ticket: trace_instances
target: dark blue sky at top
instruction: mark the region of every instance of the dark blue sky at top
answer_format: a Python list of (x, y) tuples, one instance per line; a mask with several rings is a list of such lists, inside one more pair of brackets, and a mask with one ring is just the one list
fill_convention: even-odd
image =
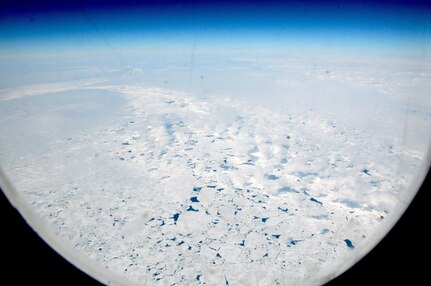
[(155, 7), (165, 9), (168, 7), (192, 7), (192, 8), (218, 5), (220, 6), (239, 5), (243, 6), (252, 5), (256, 6), (269, 5), (277, 6), (282, 5), (290, 5), (301, 4), (315, 6), (335, 5), (336, 6), (374, 6), (397, 7), (406, 8), (431, 9), (431, 2), (427, 0), (394, 0), (390, 1), (384, 0), (375, 1), (369, 0), (349, 0), (339, 1), (333, 0), (309, 1), (305, 0), (301, 1), (277, 0), (279, 1), (263, 0), (36, 0), (4, 0), (0, 2), (0, 15), (33, 13), (56, 12), (76, 12), (82, 10), (114, 10), (122, 8), (128, 9), (129, 8)]
[(175, 35), (187, 40), (188, 35), (226, 35), (232, 38), (240, 38), (245, 35), (259, 35), (263, 37), (272, 34), (281, 34), (290, 36), (290, 40), (300, 41), (303, 34), (308, 34), (308, 42), (330, 33), (341, 41), (347, 34), (353, 42), (356, 38), (361, 42), (367, 41), (372, 44), (378, 41), (410, 41), (429, 39), (431, 32), (431, 4), (427, 1), (225, 1), (170, 1), (166, 0), (152, 1), (134, 1), (130, 0), (116, 1), (63, 1), (59, 0), (25, 1), (2, 1), (0, 5), (0, 49), (3, 42), (39, 40), (45, 42), (90, 37), (102, 33), (106, 38), (112, 35), (134, 39), (140, 37), (163, 37), (178, 40)]

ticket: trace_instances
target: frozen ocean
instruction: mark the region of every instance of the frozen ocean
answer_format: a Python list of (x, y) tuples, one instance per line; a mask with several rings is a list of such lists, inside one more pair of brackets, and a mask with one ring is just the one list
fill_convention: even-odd
[[(146, 4), (134, 11), (120, 5), (109, 10), (96, 5), (75, 20), (75, 9), (59, 9), (57, 14), (16, 10), (1, 17), (0, 36), (0, 161), (2, 189), (32, 227), (55, 249), (76, 266), (105, 284), (122, 285), (320, 285), (341, 274), (374, 247), (396, 222), (413, 198), (430, 163), (431, 123), (431, 97), (430, 20), (425, 17), (413, 20), (397, 10), (387, 18), (379, 19), (377, 11), (359, 10), (370, 20), (358, 28), (360, 20), (353, 20), (344, 28), (338, 29), (349, 17), (318, 17), (314, 5), (311, 16), (293, 4), (282, 7), (289, 16), (301, 11), (292, 21), (264, 5), (263, 12), (256, 6), (243, 10), (244, 23), (233, 17), (238, 11), (226, 4), (176, 6)], [(214, 6), (228, 12), (220, 23), (218, 12), (211, 12)], [(346, 4), (347, 16), (357, 9)], [(270, 25), (262, 24), (265, 19), (275, 19)], [(416, 45), (412, 41), (416, 36), (423, 40)], [(29, 13), (34, 18), (31, 24), (26, 23)], [(26, 25), (34, 25), (34, 32), (28, 32)], [(338, 13), (326, 8), (320, 13)], [(264, 9), (276, 13), (269, 18)], [(250, 15), (260, 15), (256, 23)], [(189, 15), (199, 15), (189, 22)]]

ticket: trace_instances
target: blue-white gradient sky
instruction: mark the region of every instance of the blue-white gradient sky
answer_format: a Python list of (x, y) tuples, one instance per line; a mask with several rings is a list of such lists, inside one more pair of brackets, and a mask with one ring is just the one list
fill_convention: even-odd
[(431, 23), (431, 5), (423, 1), (378, 1), (378, 5), (371, 1), (169, 1), (11, 1), (3, 2), (0, 11), (0, 58), (13, 58), (67, 55), (91, 57), (104, 54), (118, 57), (125, 54), (160, 51), (188, 52), (192, 49), (202, 52), (207, 51), (256, 51), (294, 55), (379, 56), (428, 57), (430, 53)]

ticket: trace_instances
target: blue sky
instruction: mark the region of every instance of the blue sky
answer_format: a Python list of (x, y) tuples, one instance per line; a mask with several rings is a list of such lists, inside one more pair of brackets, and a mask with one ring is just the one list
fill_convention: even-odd
[(48, 53), (54, 50), (78, 53), (82, 50), (109, 50), (113, 48), (119, 51), (129, 51), (189, 48), (196, 45), (200, 50), (235, 49), (249, 49), (286, 50), (294, 52), (315, 53), (323, 52), (357, 54), (389, 54), (398, 55), (429, 56), (431, 31), (431, 6), (423, 2), (381, 2), (377, 5), (370, 1), (320, 1), (316, 2), (274, 1), (166, 1), (92, 1), (86, 2), (52, 1), (47, 0), (37, 3), (22, 1), (6, 3), (0, 14), (0, 50), (2, 54), (13, 53), (17, 51)]

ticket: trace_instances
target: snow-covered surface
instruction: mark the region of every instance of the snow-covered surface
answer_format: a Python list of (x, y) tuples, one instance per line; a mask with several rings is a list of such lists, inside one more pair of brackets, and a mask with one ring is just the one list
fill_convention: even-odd
[[(424, 87), (430, 78), (430, 71), (421, 67), (409, 75), (409, 70), (389, 74), (372, 68), (366, 70), (343, 66), (313, 68), (311, 73), (300, 64), (290, 65), (299, 70), (288, 78), (284, 74), (272, 79), (274, 96), (263, 93), (248, 101), (245, 95), (235, 97), (216, 88), (218, 81), (188, 91), (145, 84), (92, 80), (64, 82), (0, 90), (0, 151), (1, 167), (20, 195), (52, 230), (69, 245), (103, 267), (138, 284), (183, 285), (294, 285), (323, 281), (331, 268), (372, 247), (370, 237), (380, 230), (388, 218), (403, 211), (413, 194), (406, 191), (423, 164), (430, 141), (431, 104)], [(285, 64), (252, 62), (265, 68), (253, 70), (244, 80), (278, 74), (274, 70), (286, 70)], [(140, 68), (128, 68), (133, 76), (144, 71)], [(305, 91), (295, 95), (301, 82)], [(276, 89), (289, 91), (283, 98)], [(313, 90), (326, 96), (310, 95)], [(239, 63), (251, 62), (240, 58)]]

